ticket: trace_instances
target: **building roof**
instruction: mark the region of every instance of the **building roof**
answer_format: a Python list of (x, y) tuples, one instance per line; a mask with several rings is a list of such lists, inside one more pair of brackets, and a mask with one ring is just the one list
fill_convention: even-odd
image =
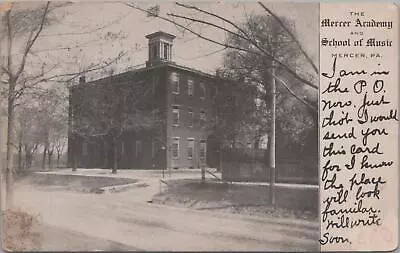
[[(174, 62), (170, 61), (163, 61), (158, 64), (156, 64), (152, 66), (141, 67), (136, 69), (132, 69), (124, 72), (113, 75), (113, 79), (123, 78), (132, 75), (149, 71), (153, 69), (162, 68), (173, 68), (189, 72), (196, 75), (212, 79), (214, 79), (217, 77), (214, 75), (210, 74), (191, 68), (185, 66), (179, 65)], [(163, 37), (172, 40), (176, 37), (175, 36), (171, 34), (162, 31), (158, 31), (144, 36), (148, 39), (150, 39), (158, 37)], [(89, 82), (85, 82), (85, 85), (89, 84), (93, 84), (93, 85), (109, 78), (110, 77), (105, 77), (90, 81)], [(80, 86), (80, 84), (76, 85), (73, 86)]]
[[(197, 75), (212, 79), (216, 78), (216, 76), (211, 74), (206, 73), (195, 69), (180, 65), (177, 64), (173, 62), (164, 62), (161, 64), (149, 67), (145, 67), (133, 70), (120, 73), (113, 75), (114, 80), (128, 75), (132, 75), (143, 72), (148, 71), (153, 69), (170, 67), (173, 68), (182, 70), (190, 72)], [(78, 87), (82, 85), (86, 85), (90, 84), (94, 85), (99, 82), (108, 78), (110, 77), (104, 77), (98, 79), (87, 82), (83, 84), (78, 84), (71, 87)]]
[(176, 36), (162, 31), (157, 31), (159, 32), (156, 32), (149, 34), (145, 36), (147, 39), (151, 39), (155, 37), (166, 37), (172, 40), (176, 38)]

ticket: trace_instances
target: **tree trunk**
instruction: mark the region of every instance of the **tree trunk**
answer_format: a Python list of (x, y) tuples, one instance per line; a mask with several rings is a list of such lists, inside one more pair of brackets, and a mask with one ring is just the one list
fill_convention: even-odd
[(102, 141), (104, 142), (104, 151), (103, 149), (104, 155), (103, 164), (103, 168), (109, 168), (109, 146), (107, 140)]
[(43, 152), (42, 161), (42, 169), (46, 169), (46, 159), (47, 153), (48, 149), (47, 151), (47, 147), (46, 145)]
[(5, 177), (6, 195), (5, 193), (6, 199), (6, 209), (11, 209), (13, 204), (13, 160), (14, 150), (13, 146), (14, 134), (13, 135), (14, 129), (14, 96), (13, 98), (14, 92), (14, 85), (10, 81), (10, 86), (8, 100), (8, 106), (7, 110), (8, 114), (7, 116), (8, 121), (7, 130), (7, 141), (6, 160)]
[(57, 168), (61, 167), (60, 166), (60, 162), (61, 152), (57, 151)]
[(77, 158), (76, 139), (77, 139), (73, 132), (71, 135), (71, 149), (69, 149), (69, 152), (71, 152), (72, 166), (72, 171), (77, 171)]
[(114, 151), (113, 157), (113, 161), (112, 174), (116, 174), (117, 173), (118, 163), (118, 150), (117, 141), (114, 141), (113, 151)]
[(77, 157), (75, 147), (76, 146), (74, 142), (72, 146), (73, 146), (73, 147), (71, 151), (72, 153), (72, 171), (77, 171)]
[(72, 171), (77, 171), (77, 160), (76, 156), (73, 156), (73, 162)]
[(26, 169), (30, 169), (32, 165), (32, 160), (33, 156), (31, 150), (29, 150), (29, 149), (25, 147), (25, 163)]
[(204, 185), (205, 181), (205, 165), (200, 165), (201, 169), (201, 174), (202, 182)]
[(23, 167), (22, 154), (22, 144), (23, 143), (19, 142), (18, 151), (18, 170), (21, 171), (22, 171)]
[(52, 150), (48, 150), (48, 169), (51, 169), (51, 165), (52, 157), (54, 151)]
[(222, 146), (223, 145), (219, 144), (219, 160), (218, 171), (222, 173)]

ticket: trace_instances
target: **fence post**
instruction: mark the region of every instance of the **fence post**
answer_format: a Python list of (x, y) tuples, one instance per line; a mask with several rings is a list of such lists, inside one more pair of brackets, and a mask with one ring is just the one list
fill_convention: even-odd
[(205, 165), (201, 164), (200, 167), (201, 167), (201, 171), (202, 183), (205, 183)]

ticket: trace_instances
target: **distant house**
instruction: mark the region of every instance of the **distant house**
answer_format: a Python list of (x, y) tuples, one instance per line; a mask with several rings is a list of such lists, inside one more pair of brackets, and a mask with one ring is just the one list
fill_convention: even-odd
[[(148, 59), (145, 67), (93, 81), (87, 83), (82, 77), (79, 83), (70, 89), (68, 160), (70, 167), (75, 159), (78, 166), (88, 168), (95, 167), (111, 168), (114, 156), (118, 157), (119, 168), (191, 168), (196, 168), (209, 163), (208, 154), (217, 153), (207, 148), (209, 142), (208, 138), (207, 123), (215, 118), (215, 108), (213, 108), (213, 100), (217, 90), (217, 78), (213, 75), (207, 74), (197, 70), (176, 64), (173, 60), (173, 45), (174, 35), (159, 31), (145, 36), (148, 40)], [(82, 118), (86, 110), (82, 102), (88, 97), (104, 96), (96, 103), (114, 103), (118, 96), (111, 96), (113, 92), (125, 94), (141, 87), (150, 89), (145, 100), (149, 103), (143, 107), (150, 115), (156, 108), (161, 118), (161, 123), (152, 129), (134, 130), (127, 130), (122, 134), (122, 138), (116, 143), (106, 136), (91, 136), (77, 131), (84, 125)], [(129, 103), (135, 103), (135, 99), (125, 102), (125, 107), (129, 107)], [(107, 100), (110, 96), (112, 101)]]

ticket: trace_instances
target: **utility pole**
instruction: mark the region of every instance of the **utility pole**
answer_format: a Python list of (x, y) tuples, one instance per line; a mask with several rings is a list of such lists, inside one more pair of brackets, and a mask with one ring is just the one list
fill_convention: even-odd
[(269, 188), (270, 200), (270, 204), (274, 206), (275, 204), (275, 192), (276, 170), (276, 165), (275, 161), (276, 153), (276, 85), (275, 70), (274, 61), (272, 61), (272, 124), (271, 128), (270, 149), (270, 184)]

